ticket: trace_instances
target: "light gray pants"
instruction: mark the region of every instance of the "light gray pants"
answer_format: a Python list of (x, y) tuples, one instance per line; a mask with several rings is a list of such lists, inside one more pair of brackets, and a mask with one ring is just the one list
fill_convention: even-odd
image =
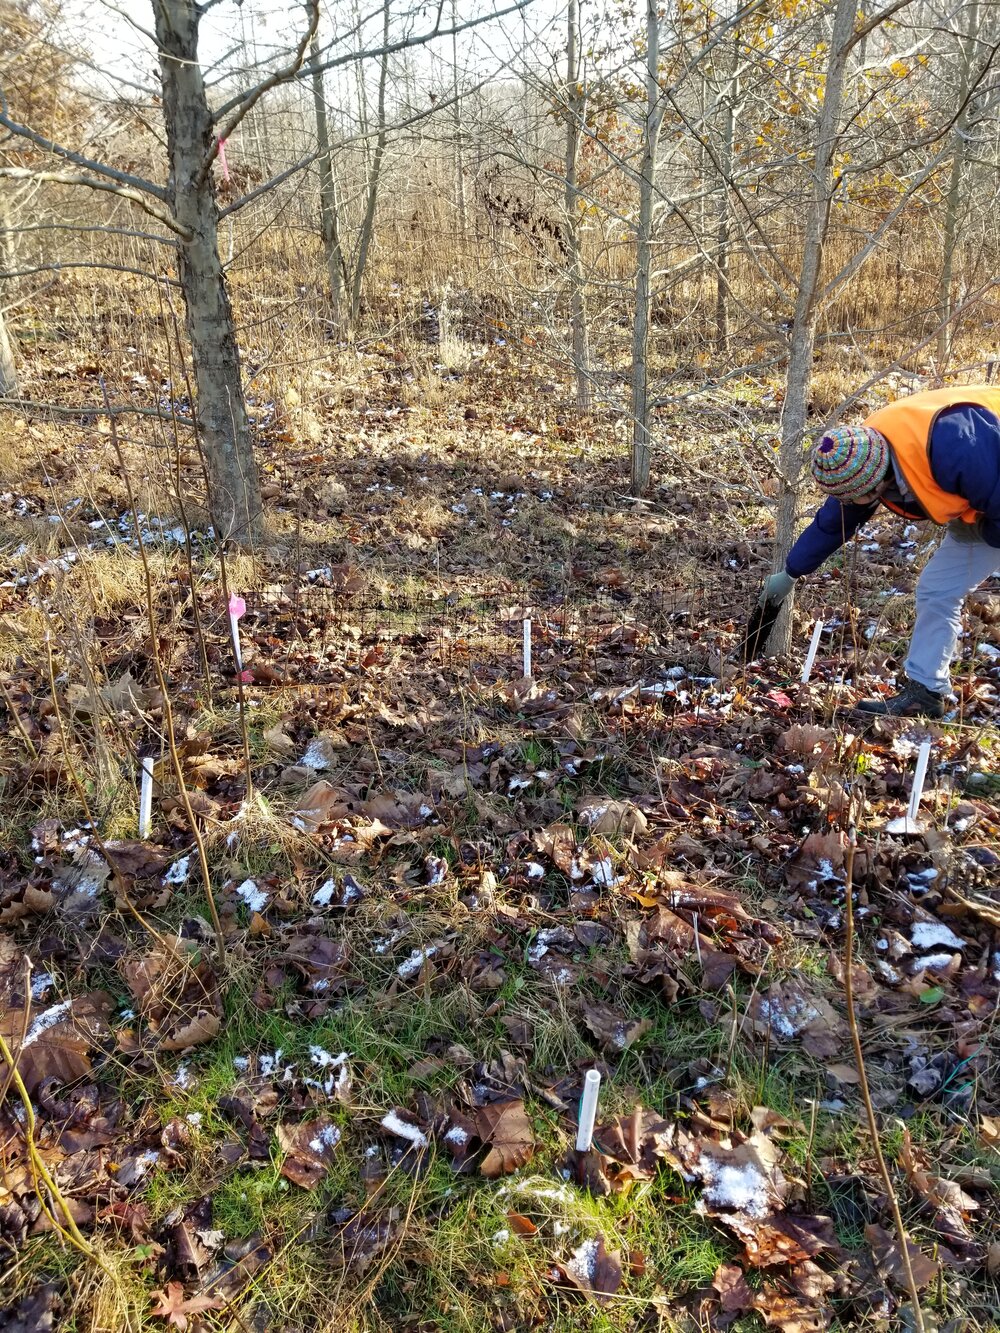
[(950, 665), (956, 653), (958, 637), (961, 627), (961, 611), (965, 597), (987, 578), (1000, 569), (1000, 550), (978, 539), (956, 539), (952, 523), (946, 532), (941, 544), (924, 568), (916, 587), (916, 618), (905, 670), (908, 677), (934, 691), (946, 693), (950, 691)]

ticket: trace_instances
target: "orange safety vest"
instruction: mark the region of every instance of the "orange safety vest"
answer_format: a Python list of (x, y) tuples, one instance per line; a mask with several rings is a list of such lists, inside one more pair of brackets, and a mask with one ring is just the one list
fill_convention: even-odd
[(968, 405), (984, 407), (1000, 420), (1000, 388), (983, 385), (955, 386), (918, 393), (890, 404), (866, 418), (864, 425), (878, 430), (889, 442), (895, 459), (911, 490), (932, 520), (942, 525), (959, 518), (971, 525), (980, 513), (971, 507), (966, 499), (942, 489), (933, 478), (930, 466), (930, 443), (933, 427), (940, 412), (949, 407)]

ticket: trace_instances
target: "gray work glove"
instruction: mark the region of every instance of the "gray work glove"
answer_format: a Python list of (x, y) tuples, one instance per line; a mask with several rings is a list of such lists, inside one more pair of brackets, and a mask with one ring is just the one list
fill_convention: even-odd
[(982, 533), (983, 523), (983, 515), (978, 515), (974, 523), (968, 523), (958, 518), (948, 523), (947, 530), (954, 540), (963, 544), (968, 544), (980, 542), (984, 540)]
[(794, 587), (795, 579), (786, 572), (780, 571), (770, 575), (765, 581), (762, 591), (757, 604), (762, 607), (766, 605), (780, 605), (789, 595)]

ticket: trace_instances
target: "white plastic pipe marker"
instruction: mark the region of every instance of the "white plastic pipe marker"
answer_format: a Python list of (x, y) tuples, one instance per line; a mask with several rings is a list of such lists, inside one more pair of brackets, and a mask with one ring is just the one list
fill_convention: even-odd
[(576, 1148), (577, 1152), (588, 1152), (591, 1146), (596, 1118), (601, 1080), (599, 1071), (591, 1069), (586, 1073), (580, 1107)]

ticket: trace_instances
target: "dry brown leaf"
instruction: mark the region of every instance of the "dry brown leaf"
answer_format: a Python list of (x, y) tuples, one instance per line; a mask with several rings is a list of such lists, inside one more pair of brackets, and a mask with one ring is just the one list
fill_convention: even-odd
[(578, 803), (576, 810), (578, 821), (595, 834), (605, 836), (620, 835), (630, 839), (639, 836), (647, 832), (648, 824), (646, 817), (632, 802), (603, 797), (586, 797)]
[(722, 1312), (729, 1314), (740, 1314), (750, 1309), (753, 1304), (753, 1294), (747, 1282), (743, 1271), (737, 1264), (719, 1264), (711, 1284), (719, 1296), (719, 1302)]
[(532, 1127), (525, 1111), (523, 1101), (518, 1099), (488, 1104), (477, 1112), (475, 1117), (476, 1135), (490, 1149), (480, 1166), (483, 1175), (492, 1178), (512, 1172), (530, 1161), (534, 1153), (535, 1143)]
[(327, 1114), (314, 1119), (296, 1124), (279, 1123), (276, 1130), (279, 1146), (286, 1155), (280, 1169), (282, 1175), (304, 1189), (313, 1188), (323, 1179), (332, 1163), (335, 1151), (341, 1139), (341, 1131)]
[(189, 1318), (214, 1309), (221, 1309), (225, 1302), (216, 1296), (195, 1295), (189, 1298), (185, 1297), (183, 1284), (174, 1280), (167, 1284), (166, 1290), (157, 1290), (152, 1293), (152, 1298), (159, 1303), (150, 1313), (155, 1317), (166, 1319), (169, 1325), (183, 1332), (188, 1328)]
[[(872, 1249), (876, 1263), (883, 1277), (901, 1292), (908, 1292), (908, 1285), (902, 1249), (899, 1241), (876, 1223), (865, 1226), (865, 1235)], [(941, 1265), (927, 1257), (914, 1243), (907, 1241), (907, 1249), (915, 1284), (918, 1289), (926, 1288), (936, 1278)]]
[[(25, 1027), (25, 1012), (23, 1008), (10, 1009), (0, 1015), (0, 1029), (16, 1061), (18, 1070), (31, 1096), (45, 1079), (55, 1079), (60, 1083), (69, 1083), (85, 1076), (91, 1069), (90, 1053), (96, 1043), (110, 1034), (106, 1019), (112, 1008), (111, 997), (105, 991), (95, 991), (29, 1013), (23, 1043), (21, 1037)], [(0, 1063), (0, 1086), (4, 1083), (8, 1071), (5, 1063)]]
[(788, 753), (805, 757), (817, 755), (822, 759), (832, 754), (836, 744), (836, 732), (830, 728), (809, 724), (798, 724), (792, 726), (779, 736), (779, 744)]
[(603, 1049), (613, 1053), (621, 1053), (628, 1049), (654, 1026), (651, 1019), (630, 1017), (605, 1004), (598, 1003), (586, 1004), (582, 1006), (583, 1021), (597, 1039)]
[(557, 1262), (557, 1270), (566, 1283), (584, 1295), (594, 1304), (604, 1307), (619, 1289), (623, 1280), (623, 1270), (620, 1252), (607, 1252), (604, 1236), (600, 1236), (584, 1241), (567, 1260)]
[(324, 780), (319, 780), (310, 787), (300, 799), (298, 807), (292, 821), (306, 833), (316, 833), (325, 825), (345, 818), (352, 813), (354, 803), (347, 793)]

